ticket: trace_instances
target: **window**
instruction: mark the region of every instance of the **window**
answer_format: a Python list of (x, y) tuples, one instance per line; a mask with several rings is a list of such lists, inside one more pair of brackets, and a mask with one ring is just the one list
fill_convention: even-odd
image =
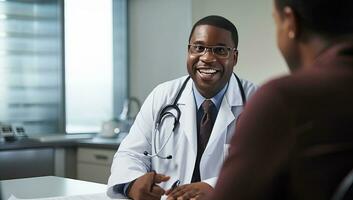
[(122, 110), (123, 102), (127, 95), (127, 37), (126, 0), (54, 0), (0, 0), (0, 122), (23, 125), (28, 134), (69, 133), (94, 132), (99, 131), (102, 122), (118, 116)]
[(63, 86), (61, 76), (62, 70), (61, 19), (62, 13), (60, 7), (59, 2), (55, 0), (50, 0), (6, 1), (2, 0), (0, 3), (0, 100), (0, 122), (15, 124), (19, 124), (25, 127), (27, 133), (51, 133), (63, 131), (63, 120), (61, 116), (63, 112), (62, 95), (62, 90)]
[(126, 70), (126, 1), (118, 0), (73, 0), (75, 1), (65, 1), (65, 55), (66, 111), (66, 133), (99, 132), (102, 122), (112, 119), (120, 113), (122, 102), (127, 97), (126, 90), (127, 75)]

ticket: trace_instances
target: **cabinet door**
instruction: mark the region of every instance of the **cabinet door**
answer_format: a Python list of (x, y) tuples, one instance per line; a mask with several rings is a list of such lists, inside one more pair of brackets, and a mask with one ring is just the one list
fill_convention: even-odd
[(110, 175), (110, 169), (113, 158), (116, 150), (97, 149), (91, 148), (78, 148), (77, 159), (77, 178), (81, 180), (91, 181), (106, 184)]
[(78, 163), (77, 166), (77, 177), (79, 180), (83, 180), (88, 181), (100, 183), (107, 184), (109, 176), (110, 176), (110, 166), (101, 165), (85, 163)]
[(54, 153), (53, 149), (49, 148), (42, 148), (40, 149), (35, 149), (13, 150), (8, 150), (0, 151), (0, 180), (19, 178), (54, 175)]

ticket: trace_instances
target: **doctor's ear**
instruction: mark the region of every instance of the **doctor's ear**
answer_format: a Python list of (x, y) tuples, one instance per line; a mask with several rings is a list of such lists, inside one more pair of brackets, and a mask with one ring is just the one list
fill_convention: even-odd
[(232, 57), (233, 55), (234, 59), (233, 67), (237, 64), (238, 58), (238, 52), (239, 54), (238, 50), (233, 50)]

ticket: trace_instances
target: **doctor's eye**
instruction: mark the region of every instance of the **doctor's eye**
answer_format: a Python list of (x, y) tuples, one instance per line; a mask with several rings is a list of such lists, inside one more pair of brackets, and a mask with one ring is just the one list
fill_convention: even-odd
[(227, 47), (221, 46), (217, 46), (219, 47), (213, 47), (213, 50), (214, 54), (222, 56), (226, 56), (228, 53), (228, 51)]
[(203, 53), (205, 49), (205, 47), (201, 45), (189, 45), (189, 51), (192, 53), (196, 54)]

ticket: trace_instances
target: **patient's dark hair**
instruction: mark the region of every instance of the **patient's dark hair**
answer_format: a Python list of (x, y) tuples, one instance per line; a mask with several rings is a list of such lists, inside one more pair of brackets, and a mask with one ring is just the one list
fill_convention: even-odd
[(201, 19), (195, 23), (190, 33), (189, 38), (189, 42), (190, 42), (192, 34), (193, 34), (195, 28), (200, 25), (209, 25), (224, 29), (230, 32), (235, 46), (233, 47), (237, 48), (238, 44), (238, 33), (236, 28), (234, 24), (225, 18), (220, 16), (212, 15), (210, 16), (208, 16)]
[(279, 10), (283, 10), (284, 6), (289, 6), (293, 9), (295, 13), (299, 18), (299, 23), (300, 27), (309, 30), (313, 31), (319, 34), (335, 36), (346, 34), (352, 34), (353, 30), (353, 0), (275, 0), (276, 5)]

